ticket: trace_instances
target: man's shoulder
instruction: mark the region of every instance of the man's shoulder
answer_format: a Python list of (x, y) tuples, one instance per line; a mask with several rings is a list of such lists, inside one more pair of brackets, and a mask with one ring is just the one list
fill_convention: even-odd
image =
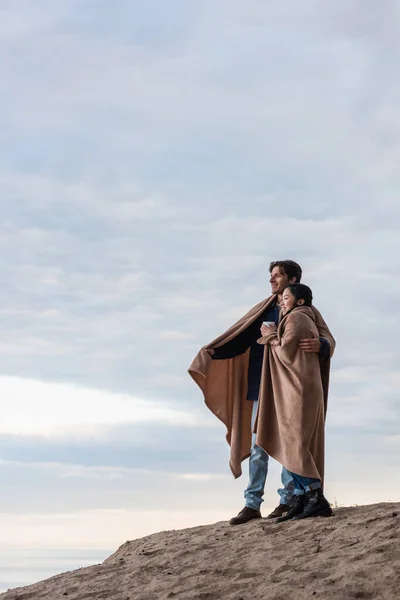
[(325, 321), (320, 311), (313, 305), (311, 306), (313, 313), (314, 313), (317, 325), (326, 326), (327, 326)]
[(261, 307), (262, 305), (266, 305), (265, 306), (269, 303), (275, 303), (276, 301), (277, 296), (274, 294), (265, 298), (258, 303), (254, 308), (257, 307)]
[(252, 313), (253, 314), (257, 313), (263, 309), (265, 310), (269, 308), (274, 304), (275, 304), (276, 299), (276, 295), (272, 295), (262, 300), (251, 308), (246, 315), (246, 316)]

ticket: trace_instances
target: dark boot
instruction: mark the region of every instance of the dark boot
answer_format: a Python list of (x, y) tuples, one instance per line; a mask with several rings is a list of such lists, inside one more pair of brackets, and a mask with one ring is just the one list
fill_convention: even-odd
[(253, 519), (261, 518), (261, 511), (253, 509), (249, 507), (244, 507), (238, 514), (238, 515), (230, 520), (230, 525), (236, 525), (243, 524)]
[(293, 495), (289, 510), (286, 515), (281, 517), (276, 520), (276, 523), (280, 523), (292, 519), (294, 519), (296, 515), (298, 515), (302, 513), (304, 509), (305, 495), (303, 494), (301, 495)]
[(281, 517), (284, 515), (283, 514), (288, 512), (290, 508), (290, 504), (280, 504), (265, 518), (269, 519), (273, 519), (276, 518)]
[(328, 501), (324, 496), (321, 488), (306, 492), (305, 497), (304, 510), (299, 514), (293, 517), (293, 520), (298, 520), (310, 517), (320, 516), (324, 517), (328, 517), (333, 516), (333, 512)]

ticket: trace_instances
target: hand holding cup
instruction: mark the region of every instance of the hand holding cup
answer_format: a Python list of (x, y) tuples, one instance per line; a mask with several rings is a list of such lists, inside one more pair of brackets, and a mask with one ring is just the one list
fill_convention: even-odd
[(275, 331), (276, 333), (277, 328), (275, 322), (271, 321), (265, 321), (262, 323), (261, 330), (261, 335), (264, 336), (273, 331)]

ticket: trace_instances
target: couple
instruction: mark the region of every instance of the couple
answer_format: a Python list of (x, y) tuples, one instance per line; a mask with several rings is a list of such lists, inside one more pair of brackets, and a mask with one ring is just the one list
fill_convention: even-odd
[[(227, 331), (198, 353), (188, 371), (203, 392), (206, 405), (227, 427), (226, 437), (231, 449), (230, 466), (235, 477), (241, 476), (241, 462), (249, 456), (249, 481), (245, 494), (245, 508), (231, 520), (231, 524), (241, 524), (261, 516), (260, 510), (268, 468), (269, 454), (283, 465), (282, 477), (283, 489), (279, 490), (280, 504), (268, 517), (280, 520), (331, 515), (331, 509), (322, 492), (324, 456), (324, 427), (329, 379), (330, 358), (334, 352), (335, 342), (325, 322), (312, 303), (311, 289), (301, 284), (302, 268), (292, 260), (271, 262), (270, 269), (271, 296), (254, 307)], [(273, 323), (269, 327), (264, 322)]]

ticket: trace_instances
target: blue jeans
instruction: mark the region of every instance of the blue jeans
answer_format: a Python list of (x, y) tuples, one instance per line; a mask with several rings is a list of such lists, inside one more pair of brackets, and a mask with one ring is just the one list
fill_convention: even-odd
[(303, 495), (307, 491), (315, 490), (321, 488), (321, 480), (314, 478), (310, 478), (295, 474), (291, 473), (294, 483), (295, 488), (293, 493), (296, 495)]
[[(249, 462), (249, 483), (244, 493), (245, 501), (245, 505), (255, 510), (259, 510), (263, 499), (265, 483), (268, 471), (269, 455), (260, 447), (256, 445), (256, 434), (253, 434), (251, 452)], [(290, 504), (294, 491), (294, 483), (292, 475), (286, 468), (282, 468), (281, 480), (284, 488), (277, 490), (280, 497), (280, 504)], [(252, 420), (252, 430), (256, 418), (258, 406), (258, 401), (253, 401)]]

